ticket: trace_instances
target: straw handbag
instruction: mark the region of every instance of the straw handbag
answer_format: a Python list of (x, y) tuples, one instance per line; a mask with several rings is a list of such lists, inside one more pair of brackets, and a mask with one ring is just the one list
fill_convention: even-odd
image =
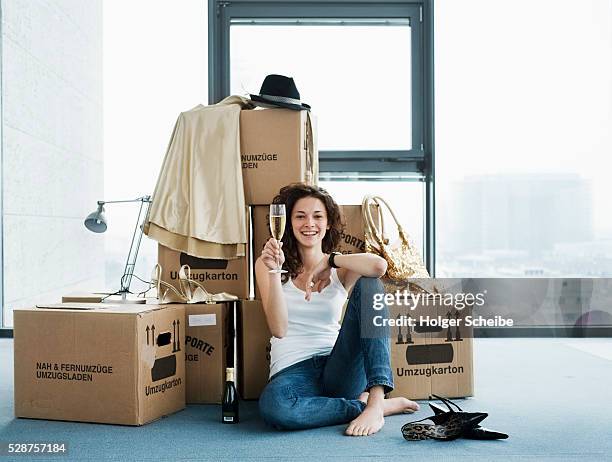
[[(429, 274), (420, 255), (414, 246), (410, 244), (407, 236), (393, 211), (384, 199), (379, 196), (368, 195), (363, 198), (362, 205), (362, 214), (365, 236), (365, 252), (377, 254), (387, 261), (387, 271), (383, 279), (383, 283), (388, 290), (408, 286), (408, 279), (417, 278), (430, 278)], [(389, 245), (389, 241), (384, 235), (384, 224), (381, 205), (386, 206), (396, 224), (399, 235), (399, 241)], [(372, 209), (376, 210), (378, 220), (374, 220), (372, 214)], [(377, 221), (380, 223), (380, 230), (377, 226)]]

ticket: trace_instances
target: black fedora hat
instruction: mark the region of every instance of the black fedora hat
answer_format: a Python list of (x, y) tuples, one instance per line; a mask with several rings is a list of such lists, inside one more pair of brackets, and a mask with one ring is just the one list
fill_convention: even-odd
[(250, 94), (251, 100), (263, 106), (270, 106), (286, 108), (296, 110), (310, 110), (310, 105), (300, 102), (300, 95), (294, 82), (293, 78), (274, 74), (266, 76), (262, 84), (259, 95)]

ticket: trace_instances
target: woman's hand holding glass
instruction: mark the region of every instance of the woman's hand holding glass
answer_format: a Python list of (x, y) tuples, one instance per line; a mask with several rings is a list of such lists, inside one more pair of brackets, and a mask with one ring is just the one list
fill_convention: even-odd
[(266, 243), (262, 252), (261, 256), (263, 261), (266, 266), (270, 271), (274, 271), (283, 265), (285, 261), (285, 257), (282, 248), (282, 241), (278, 241), (271, 237)]
[[(270, 204), (269, 221), (271, 236), (279, 243), (280, 243), (285, 230), (286, 222), (286, 208), (284, 204)], [(281, 269), (284, 262), (279, 262), (277, 267), (268, 271), (272, 273), (285, 273), (288, 271)]]

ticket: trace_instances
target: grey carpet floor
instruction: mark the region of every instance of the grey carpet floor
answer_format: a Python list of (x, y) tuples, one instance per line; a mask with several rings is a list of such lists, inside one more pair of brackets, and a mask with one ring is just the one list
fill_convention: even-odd
[[(486, 426), (507, 432), (512, 436), (506, 441), (405, 442), (399, 428), (409, 420), (423, 418), (430, 414), (422, 402), (422, 410), (411, 416), (392, 416), (387, 418), (385, 427), (378, 434), (364, 438), (345, 437), (341, 426), (294, 432), (279, 432), (267, 428), (259, 418), (256, 402), (242, 402), (241, 423), (237, 425), (219, 425), (219, 406), (193, 405), (183, 411), (141, 427), (131, 427), (13, 418), (13, 345), (12, 340), (0, 339), (0, 442), (66, 441), (69, 449), (67, 456), (32, 457), (32, 460), (153, 460), (160, 461), (183, 460), (334, 460), (422, 460), (437, 461), (499, 460), (534, 461), (565, 460), (612, 460), (612, 339), (477, 339), (475, 345), (475, 398), (458, 401), (465, 410), (489, 412)], [(13, 460), (29, 460), (24, 455)], [(0, 456), (0, 461), (10, 459)]]

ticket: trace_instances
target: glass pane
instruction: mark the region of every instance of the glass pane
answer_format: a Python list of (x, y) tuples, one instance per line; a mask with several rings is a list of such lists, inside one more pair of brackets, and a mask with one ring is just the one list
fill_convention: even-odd
[[(346, 205), (362, 204), (363, 195), (370, 194), (381, 196), (389, 204), (409, 238), (423, 256), (424, 202), (424, 184), (420, 182), (378, 181), (322, 181), (318, 184), (327, 190), (334, 198), (338, 204)], [(385, 209), (384, 214), (385, 232), (393, 243), (398, 237), (397, 229), (391, 216)]]
[[(132, 0), (127, 2), (104, 2), (104, 191), (104, 196), (96, 199), (116, 200), (133, 199), (153, 192), (171, 134), (179, 114), (199, 104), (207, 104), (206, 31), (206, 3), (198, 0), (145, 2)], [(104, 236), (95, 236), (105, 239), (105, 281), (107, 290), (118, 290), (126, 261), (139, 210), (139, 203), (110, 204), (105, 208), (109, 226)], [(148, 286), (137, 278), (149, 280), (157, 258), (157, 242), (144, 236), (140, 248), (130, 290), (136, 294)], [(147, 21), (139, 20), (144, 8), (147, 12)], [(95, 208), (95, 202), (91, 202), (88, 212)]]
[(407, 25), (379, 26), (342, 26), (338, 25), (296, 26), (247, 25), (233, 24), (230, 29), (230, 69), (232, 94), (258, 93), (265, 76), (269, 74), (279, 74), (293, 77), (300, 92), (302, 101), (312, 106), (312, 111), (318, 118), (319, 150), (388, 150), (411, 149), (411, 28)]
[[(612, 18), (609, 2), (587, 1), (588, 7), (576, 9), (572, 1), (543, 0), (538, 2), (520, 2), (529, 12), (512, 1), (485, 2), (481, 1), (458, 2), (442, 0), (436, 5), (436, 89), (437, 267), (439, 276), (587, 277), (612, 276), (612, 217), (610, 203), (612, 184), (609, 180), (609, 157), (612, 152), (612, 69)], [(463, 72), (468, 62), (470, 73)], [(549, 19), (554, 9), (555, 20)]]

